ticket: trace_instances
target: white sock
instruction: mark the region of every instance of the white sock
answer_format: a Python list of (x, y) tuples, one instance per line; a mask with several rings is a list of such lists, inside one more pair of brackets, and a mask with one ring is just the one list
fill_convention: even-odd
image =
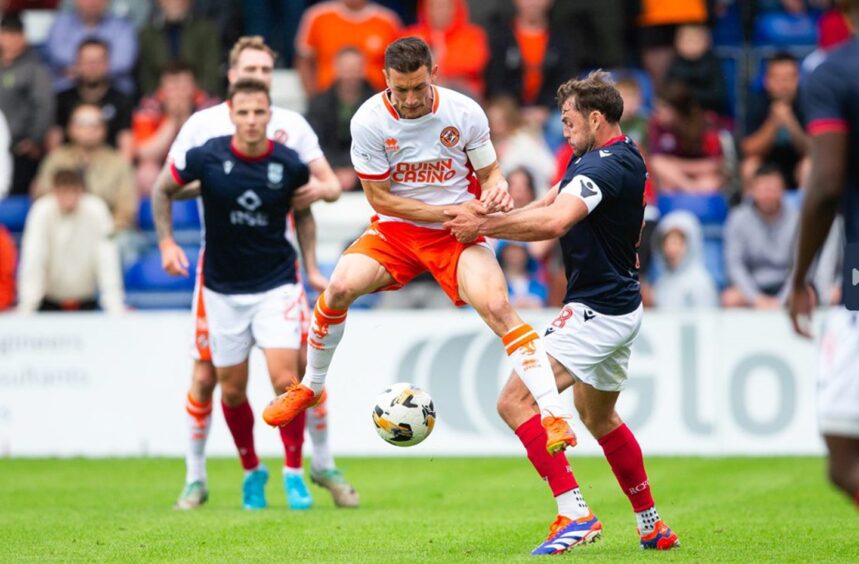
[(651, 533), (655, 529), (655, 525), (660, 518), (659, 515), (654, 506), (644, 511), (635, 513), (637, 524), (641, 535), (645, 535)]
[(246, 477), (252, 473), (255, 472), (260, 469), (261, 465), (261, 463), (256, 466), (256, 467), (249, 469), (244, 470), (244, 474)]
[(205, 448), (211, 424), (212, 401), (205, 404), (197, 402), (191, 398), (189, 393), (186, 399), (186, 405), (189, 439), (186, 455), (186, 483), (191, 483), (197, 481), (207, 482)]
[(562, 493), (555, 498), (558, 506), (558, 514), (562, 515), (574, 520), (589, 516), (590, 510), (581, 493), (578, 487), (572, 490)]
[(344, 333), (346, 315), (346, 311), (333, 310), (326, 307), (323, 293), (318, 300), (314, 309), (313, 321), (308, 339), (307, 367), (302, 384), (311, 388), (317, 396), (323, 389), (328, 370), (335, 351)]
[(502, 342), (517, 374), (522, 380), (537, 403), (542, 417), (548, 412), (557, 417), (571, 417), (571, 410), (562, 403), (544, 344), (530, 325), (522, 324), (512, 329), (502, 337)]
[(303, 468), (292, 468), (284, 465), (283, 468), (282, 473), (284, 476), (292, 474), (292, 475), (296, 475), (303, 476)]
[(315, 470), (325, 470), (335, 468), (334, 460), (328, 442), (327, 407), (327, 400), (321, 404), (307, 410), (307, 428), (309, 432), (312, 445), (312, 458), (311, 467)]

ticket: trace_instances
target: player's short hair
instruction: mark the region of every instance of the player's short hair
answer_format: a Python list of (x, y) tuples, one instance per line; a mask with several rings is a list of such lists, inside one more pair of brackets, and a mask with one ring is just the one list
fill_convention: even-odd
[(609, 123), (619, 123), (623, 110), (623, 100), (613, 81), (607, 72), (600, 70), (594, 70), (585, 79), (572, 79), (559, 86), (557, 93), (558, 106), (562, 108), (565, 102), (571, 97), (575, 96), (575, 109), (583, 114), (593, 111), (598, 111), (603, 114)]
[(271, 98), (269, 88), (261, 80), (246, 78), (238, 80), (231, 85), (229, 89), (227, 98), (231, 103), (236, 94), (243, 93), (263, 93), (270, 104), (271, 104)]
[(78, 187), (85, 190), (85, 178), (80, 170), (73, 168), (59, 168), (53, 175), (52, 179), (54, 187)]
[(110, 48), (109, 44), (105, 41), (96, 37), (88, 37), (79, 43), (77, 49), (77, 53), (80, 54), (85, 48), (94, 46), (102, 48), (106, 53), (110, 54)]
[(427, 43), (418, 37), (404, 37), (393, 42), (386, 48), (384, 58), (384, 69), (386, 72), (390, 69), (403, 73), (408, 73), (415, 72), (424, 65), (431, 72), (433, 63), (431, 50)]
[(240, 55), (245, 49), (259, 50), (268, 54), (272, 57), (273, 61), (277, 59), (278, 53), (265, 43), (265, 39), (261, 36), (255, 35), (253, 36), (244, 36), (239, 38), (230, 50), (229, 57), (229, 67), (234, 68), (238, 61)]

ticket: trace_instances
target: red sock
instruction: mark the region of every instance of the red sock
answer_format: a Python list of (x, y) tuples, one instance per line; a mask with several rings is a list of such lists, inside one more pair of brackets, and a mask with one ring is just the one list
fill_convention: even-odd
[(302, 411), (296, 418), (287, 425), (279, 428), (285, 454), (285, 465), (290, 468), (296, 469), (302, 467), (302, 448), (304, 440), (304, 435), (306, 419), (306, 411)]
[(577, 483), (564, 453), (560, 452), (550, 456), (546, 450), (547, 436), (538, 413), (515, 429), (516, 434), (526, 449), (528, 458), (541, 477), (547, 481), (554, 497), (578, 487)]
[(645, 470), (642, 452), (636, 438), (626, 425), (622, 424), (621, 426), (605, 435), (598, 440), (611, 467), (622, 489), (629, 499), (635, 512), (643, 511), (654, 506), (649, 483)]
[(238, 451), (242, 466), (246, 470), (254, 470), (260, 463), (255, 451), (253, 432), (254, 420), (254, 416), (248, 400), (235, 407), (228, 407), (222, 400), (222, 408), (226, 422), (231, 433)]

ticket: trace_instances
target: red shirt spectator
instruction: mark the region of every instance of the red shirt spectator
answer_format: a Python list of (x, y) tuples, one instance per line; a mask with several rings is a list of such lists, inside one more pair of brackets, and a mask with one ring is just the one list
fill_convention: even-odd
[(4, 226), (0, 225), (0, 311), (8, 309), (14, 304), (16, 298), (15, 275), (17, 260), (17, 254), (15, 244), (11, 236)]
[(485, 87), (483, 73), (489, 59), (488, 39), (484, 30), (470, 22), (465, 0), (420, 0), (418, 6), (418, 23), (405, 29), (402, 35), (419, 37), (429, 44), (433, 52), (434, 61), (439, 67), (438, 81), (444, 85), (482, 98)]

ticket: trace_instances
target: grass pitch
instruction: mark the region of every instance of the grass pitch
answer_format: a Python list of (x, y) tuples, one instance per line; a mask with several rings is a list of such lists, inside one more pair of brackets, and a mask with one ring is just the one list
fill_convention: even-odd
[[(170, 509), (185, 477), (181, 459), (30, 460), (0, 459), (0, 562), (88, 561), (449, 562), (533, 561), (527, 553), (542, 540), (555, 513), (551, 495), (524, 457), (465, 459), (340, 459), (340, 464), (362, 495), (360, 510), (335, 509), (327, 492), (311, 485), (315, 508), (301, 513), (287, 510), (277, 460), (266, 460), (273, 477), (267, 486), (269, 509), (251, 514), (240, 509), (241, 470), (236, 459), (220, 459), (209, 461), (210, 502), (192, 513)], [(604, 525), (603, 540), (574, 550), (560, 558), (626, 562), (633, 559), (708, 562), (719, 561), (758, 562), (859, 561), (859, 515), (850, 503), (826, 484), (822, 458), (756, 458), (730, 459), (654, 458), (647, 461), (659, 512), (680, 536), (682, 547), (669, 553), (643, 553), (638, 547), (632, 511), (603, 458), (570, 458), (587, 500)]]

